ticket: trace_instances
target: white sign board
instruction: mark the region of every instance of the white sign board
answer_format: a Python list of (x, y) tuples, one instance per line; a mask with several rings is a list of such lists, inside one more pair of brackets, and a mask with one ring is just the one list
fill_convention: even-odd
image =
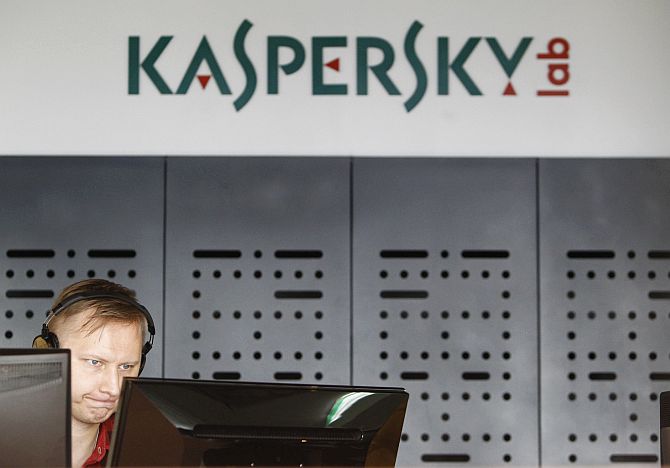
[(187, 1), (167, 0), (96, 2), (87, 1), (3, 0), (0, 4), (0, 155), (269, 155), (416, 156), (668, 156), (670, 152), (670, 53), (670, 3), (666, 0), (431, 0), (344, 0), (337, 2), (318, 0), (213, 0)]

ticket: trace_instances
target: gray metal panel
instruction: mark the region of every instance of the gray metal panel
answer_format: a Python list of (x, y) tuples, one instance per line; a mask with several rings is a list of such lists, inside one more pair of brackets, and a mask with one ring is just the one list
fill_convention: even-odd
[(650, 380), (652, 373), (670, 372), (668, 351), (669, 301), (649, 298), (650, 291), (670, 291), (670, 258), (650, 258), (649, 251), (670, 251), (670, 222), (668, 216), (670, 201), (670, 160), (544, 160), (540, 162), (541, 289), (542, 441), (543, 464), (607, 464), (616, 460), (616, 455), (648, 455), (647, 461), (658, 455), (658, 392), (668, 389), (670, 382)]
[[(49, 309), (53, 298), (7, 298), (9, 290), (42, 290), (56, 294), (66, 285), (90, 277), (104, 277), (136, 290), (139, 299), (152, 313), (158, 332), (154, 349), (149, 356), (144, 376), (160, 376), (162, 361), (161, 331), (162, 327), (163, 213), (163, 160), (156, 158), (10, 158), (0, 158), (0, 258), (1, 286), (0, 347), (30, 347), (33, 337), (39, 333), (45, 311)], [(135, 258), (107, 258), (89, 257), (90, 249), (130, 249), (136, 252)], [(9, 250), (46, 250), (53, 250), (53, 257), (8, 257)]]
[[(167, 236), (166, 375), (171, 377), (240, 379), (252, 381), (295, 380), (309, 382), (348, 384), (350, 380), (349, 199), (349, 159), (319, 158), (169, 158), (168, 163), (167, 206)], [(277, 258), (276, 251), (321, 251), (319, 258)], [(281, 291), (321, 292), (322, 297), (314, 299), (281, 299)]]
[[(354, 164), (354, 234), (353, 241), (354, 275), (354, 384), (406, 386), (411, 395), (398, 462), (398, 466), (415, 466), (432, 459), (459, 462), (466, 454), (473, 465), (536, 465), (538, 461), (538, 442), (535, 183), (535, 160), (397, 159), (355, 159)], [(426, 292), (427, 299), (381, 298), (383, 290), (392, 296), (399, 291)], [(507, 251), (507, 258), (476, 258), (468, 250)], [(397, 258), (398, 252), (381, 252), (400, 249), (420, 251), (421, 258)]]

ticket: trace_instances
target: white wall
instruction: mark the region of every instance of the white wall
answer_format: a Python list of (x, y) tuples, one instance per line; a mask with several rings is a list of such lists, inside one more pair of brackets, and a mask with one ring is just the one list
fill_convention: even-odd
[[(667, 156), (670, 152), (670, 93), (666, 82), (670, 71), (670, 55), (665, 51), (670, 34), (670, 3), (665, 0), (559, 0), (472, 0), (406, 1), (394, 0), (340, 1), (302, 0), (204, 1), (192, 2), (173, 0), (94, 2), (85, 1), (3, 0), (0, 4), (0, 155), (69, 154), (118, 155), (295, 155), (516, 156)], [(140, 37), (139, 56), (143, 61), (162, 35), (174, 37), (154, 64), (157, 71), (175, 93), (202, 38), (206, 36), (232, 94), (221, 94), (212, 78), (204, 91), (196, 78), (185, 95), (161, 95), (144, 71), (140, 70), (139, 94), (129, 94), (129, 37)], [(379, 37), (390, 43), (396, 57), (388, 75), (401, 93), (390, 97), (370, 70), (368, 95), (357, 95), (356, 44), (360, 37)], [(483, 37), (463, 66), (484, 94), (472, 97), (451, 70), (449, 95), (438, 95), (437, 37), (449, 37), (450, 63), (470, 37)], [(304, 65), (292, 75), (279, 72), (279, 94), (268, 96), (268, 37), (284, 35), (299, 40), (306, 52)], [(326, 84), (346, 84), (347, 95), (312, 95), (312, 38), (319, 36), (346, 37), (347, 46), (324, 48), (323, 63), (340, 58), (340, 72), (318, 64)], [(234, 37), (244, 19), (253, 23), (243, 43), (258, 79), (252, 98), (238, 111), (233, 104), (246, 87), (245, 73), (233, 51)], [(416, 37), (415, 50), (427, 73), (427, 86), (424, 97), (408, 112), (405, 107), (418, 81), (403, 48), (406, 35), (415, 20), (424, 25)], [(510, 78), (517, 96), (502, 95), (509, 80), (484, 38), (496, 38), (508, 58), (525, 36), (533, 39)], [(570, 43), (568, 59), (542, 60), (537, 57), (556, 36)], [(563, 86), (550, 85), (547, 74), (549, 62), (569, 67), (570, 78)], [(569, 96), (543, 98), (536, 93), (542, 89), (569, 90)], [(378, 49), (369, 51), (369, 64), (374, 66), (382, 57)], [(279, 55), (279, 64), (291, 62), (293, 55), (285, 48)], [(212, 74), (206, 63), (201, 64), (197, 74)]]

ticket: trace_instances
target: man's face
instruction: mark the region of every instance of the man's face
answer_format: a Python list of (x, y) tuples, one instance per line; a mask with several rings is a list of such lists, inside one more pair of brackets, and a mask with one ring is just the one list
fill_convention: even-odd
[(136, 377), (139, 371), (141, 352), (143, 341), (141, 326), (134, 324), (122, 324), (109, 322), (91, 333), (80, 328), (90, 314), (85, 312), (71, 318), (63, 331), (63, 336), (59, 336), (60, 346), (71, 350), (71, 363), (72, 381), (71, 390), (73, 423), (98, 424), (109, 418), (116, 410), (124, 377)]

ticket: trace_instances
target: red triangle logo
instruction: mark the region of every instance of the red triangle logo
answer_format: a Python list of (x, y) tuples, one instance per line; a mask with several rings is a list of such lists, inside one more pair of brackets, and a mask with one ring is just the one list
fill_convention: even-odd
[(203, 90), (205, 89), (211, 77), (210, 75), (197, 75), (197, 77), (200, 83)]
[(326, 63), (325, 66), (339, 72), (340, 70), (340, 61), (338, 57), (337, 59), (335, 59)]
[(510, 81), (505, 89), (503, 95), (510, 96), (515, 96), (517, 95), (515, 90)]

